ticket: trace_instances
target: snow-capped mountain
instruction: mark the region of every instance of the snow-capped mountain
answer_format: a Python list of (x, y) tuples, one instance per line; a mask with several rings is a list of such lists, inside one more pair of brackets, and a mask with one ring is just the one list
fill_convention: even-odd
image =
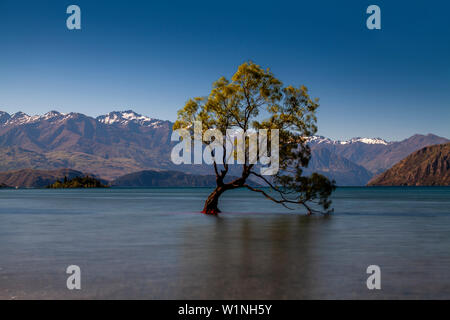
[(96, 118), (96, 120), (102, 123), (107, 124), (112, 124), (127, 125), (133, 123), (143, 126), (157, 128), (161, 126), (164, 121), (147, 117), (137, 113), (131, 110), (125, 111), (120, 111), (111, 112), (106, 115), (103, 115)]
[(323, 136), (313, 136), (308, 139), (309, 144), (322, 144), (341, 145), (345, 145), (357, 143), (387, 145), (391, 143), (383, 139), (379, 138), (368, 138), (356, 137), (349, 140), (342, 141), (338, 140), (333, 140), (329, 138), (327, 138)]
[(75, 116), (78, 113), (72, 113), (66, 114), (62, 113), (53, 110), (48, 112), (43, 115), (35, 115), (31, 116), (23, 112), (18, 112), (11, 115), (5, 112), (0, 111), (0, 126), (19, 126), (34, 123), (45, 120), (48, 121), (63, 121)]
[(21, 112), (10, 115), (5, 112), (0, 112), (0, 171), (27, 168), (36, 168), (49, 169), (65, 167), (78, 168), (108, 178), (146, 168), (152, 168), (159, 167), (170, 168), (170, 134), (172, 126), (171, 122), (148, 118), (131, 111), (115, 112), (96, 118), (73, 112), (65, 114), (55, 111), (50, 111), (43, 115), (35, 115), (31, 116)]
[(54, 110), (48, 112), (43, 116), (39, 118), (47, 120), (56, 118), (60, 118), (65, 116), (67, 115)]
[(20, 125), (33, 122), (39, 120), (40, 117), (38, 116), (30, 116), (22, 112), (17, 112), (10, 116), (8, 120), (3, 124), (6, 125)]
[[(124, 125), (135, 124), (141, 126), (155, 128), (161, 127), (166, 122), (161, 120), (147, 117), (130, 110), (125, 111), (117, 111), (111, 112), (105, 115), (98, 116), (95, 120), (101, 123), (109, 125)], [(64, 114), (53, 110), (43, 115), (35, 115), (31, 116), (22, 112), (18, 112), (11, 115), (0, 110), (0, 126), (18, 126), (38, 122), (43, 120), (50, 121), (62, 121), (79, 116), (81, 114), (75, 113)]]
[(347, 141), (342, 141), (341, 144), (345, 144), (358, 143), (358, 142), (368, 144), (376, 144), (387, 145), (391, 143), (386, 141), (386, 140), (379, 138), (367, 138), (355, 137), (357, 138), (353, 138)]

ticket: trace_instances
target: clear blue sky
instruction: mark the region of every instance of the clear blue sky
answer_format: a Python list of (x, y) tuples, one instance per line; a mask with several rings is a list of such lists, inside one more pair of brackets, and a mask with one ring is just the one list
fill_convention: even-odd
[[(30, 114), (41, 114), (53, 109), (63, 112), (75, 111), (95, 116), (115, 110), (131, 109), (154, 118), (175, 120), (176, 112), (188, 98), (207, 94), (213, 81), (222, 75), (230, 77), (241, 62), (250, 60), (270, 69), (286, 84), (306, 85), (314, 96), (320, 97), (319, 134), (338, 139), (345, 139), (357, 136), (380, 137), (389, 140), (403, 139), (415, 133), (433, 133), (450, 138), (450, 5), (448, 1), (343, 1), (179, 1), (93, 1), (71, 0), (38, 1), (0, 0), (0, 110), (12, 113), (20, 110)], [(80, 5), (82, 12), (82, 31), (69, 31), (66, 27), (66, 7), (71, 4)], [(374, 3), (381, 7), (382, 30), (366, 29), (366, 7)]]

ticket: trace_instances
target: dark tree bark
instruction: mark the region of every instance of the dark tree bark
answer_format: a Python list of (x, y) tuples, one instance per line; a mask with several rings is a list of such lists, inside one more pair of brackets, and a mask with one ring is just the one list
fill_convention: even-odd
[(250, 173), (250, 169), (254, 166), (252, 165), (244, 165), (243, 168), (242, 176), (236, 179), (229, 183), (224, 183), (224, 178), (228, 171), (228, 166), (225, 166), (225, 170), (221, 170), (220, 174), (215, 163), (214, 162), (214, 166), (216, 174), (216, 179), (217, 185), (213, 192), (210, 194), (205, 202), (204, 207), (201, 213), (207, 214), (216, 215), (221, 212), (218, 206), (218, 202), (220, 197), (225, 191), (234, 189), (244, 187), (246, 181)]
[(215, 215), (221, 212), (219, 208), (218, 207), (218, 202), (221, 195), (225, 190), (223, 187), (219, 186), (217, 187), (216, 187), (214, 191), (210, 194), (205, 202), (204, 207), (202, 213), (206, 214)]

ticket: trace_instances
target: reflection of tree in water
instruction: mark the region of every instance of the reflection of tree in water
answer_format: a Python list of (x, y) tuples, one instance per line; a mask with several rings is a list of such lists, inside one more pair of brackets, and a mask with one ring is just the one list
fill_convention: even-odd
[(289, 298), (306, 298), (314, 287), (315, 281), (318, 277), (314, 252), (316, 232), (312, 230), (327, 220), (322, 218), (316, 219), (293, 215), (279, 215), (277, 216), (256, 216), (250, 217), (234, 216), (211, 219), (212, 228), (192, 229), (184, 233), (186, 237), (185, 251), (181, 256), (179, 261), (180, 279), (178, 279), (180, 294), (188, 294), (183, 298), (206, 298), (215, 299), (228, 298), (251, 299), (272, 298), (276, 299)]

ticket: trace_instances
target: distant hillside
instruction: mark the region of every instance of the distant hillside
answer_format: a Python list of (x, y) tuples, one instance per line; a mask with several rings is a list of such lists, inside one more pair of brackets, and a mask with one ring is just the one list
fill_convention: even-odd
[(128, 174), (127, 174), (118, 178), (111, 183), (112, 186), (129, 187), (212, 187), (216, 185), (215, 176), (211, 175), (192, 175), (177, 171), (163, 171), (145, 170)]
[[(111, 186), (120, 187), (216, 187), (216, 179), (215, 175), (201, 175), (189, 174), (178, 171), (162, 170), (146, 170), (127, 174), (118, 178), (111, 182)], [(226, 176), (225, 182), (231, 181), (237, 178), (236, 176)], [(249, 183), (256, 186), (260, 185), (259, 183), (253, 180), (249, 180)]]
[(12, 147), (0, 148), (0, 171), (9, 171), (27, 168), (42, 170), (50, 170), (66, 168), (71, 168), (78, 171), (85, 171), (95, 173), (96, 175), (109, 180), (122, 175), (128, 172), (135, 172), (143, 169), (132, 159), (124, 158), (106, 159), (96, 155), (79, 152), (63, 151), (56, 151), (44, 153), (40, 153), (16, 147)]
[(407, 139), (398, 142), (394, 142), (387, 146), (386, 150), (375, 155), (372, 159), (368, 159), (363, 165), (375, 174), (381, 173), (390, 168), (395, 164), (412, 153), (423, 148), (424, 147), (433, 145), (444, 144), (450, 142), (448, 139), (431, 134), (423, 135), (416, 134)]
[(369, 181), (372, 176), (372, 174), (362, 166), (358, 165), (343, 157), (333, 153), (327, 149), (323, 148), (324, 149), (317, 149), (312, 151), (311, 159), (308, 167), (305, 171), (306, 175), (315, 172), (325, 175), (330, 179), (335, 180), (338, 186), (359, 186), (364, 185)]
[(312, 150), (326, 149), (330, 151), (334, 154), (338, 155), (347, 159), (358, 165), (362, 166), (373, 174), (379, 174), (390, 168), (396, 163), (412, 153), (424, 147), (431, 145), (442, 144), (450, 142), (448, 139), (431, 134), (423, 135), (417, 134), (403, 140), (396, 142), (389, 142), (379, 139), (356, 138), (348, 141), (335, 141), (322, 137), (314, 137), (310, 140), (309, 144)]
[(0, 185), (15, 187), (36, 188), (40, 188), (45, 187), (55, 182), (55, 181), (64, 179), (64, 177), (71, 179), (80, 176), (84, 176), (85, 174), (79, 171), (69, 169), (43, 170), (23, 169), (21, 170), (4, 172), (0, 172)]
[(385, 172), (377, 176), (368, 183), (369, 186), (450, 186), (450, 143), (426, 147), (413, 153), (401, 161)]

